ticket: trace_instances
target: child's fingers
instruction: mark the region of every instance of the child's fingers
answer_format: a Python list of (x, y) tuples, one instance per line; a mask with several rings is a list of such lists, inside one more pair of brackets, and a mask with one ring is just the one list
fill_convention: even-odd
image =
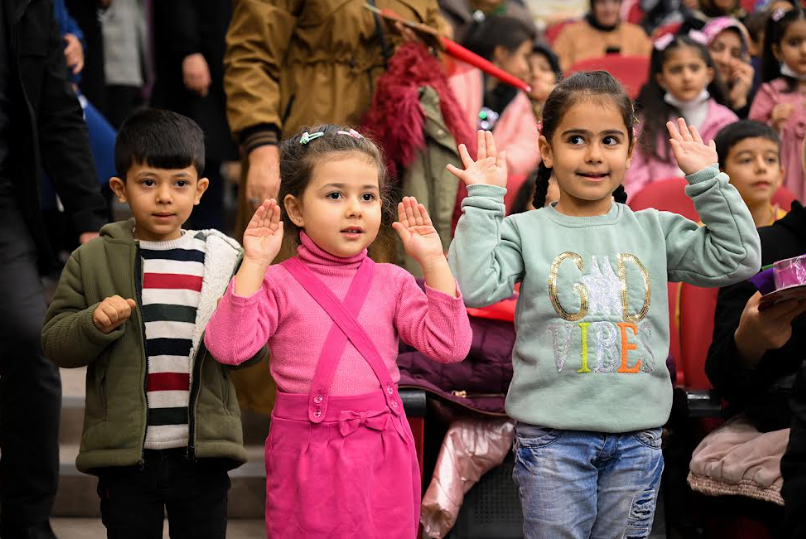
[(498, 156), (497, 155), (496, 160), (495, 164), (499, 167), (504, 168), (506, 167), (506, 150), (502, 150)]
[(712, 139), (710, 139), (708, 144), (709, 148), (714, 151), (716, 151), (716, 144), (714, 140)]
[(474, 160), (471, 157), (468, 151), (466, 146), (464, 144), (460, 144), (458, 148), (460, 157), (463, 165), (466, 169), (470, 168), (474, 164)]
[(433, 226), (432, 220), (431, 220), (427, 210), (423, 204), (419, 204), (419, 206), (420, 212), (423, 217), (423, 221), (425, 225), (429, 226)]
[(693, 140), (691, 133), (687, 124), (684, 118), (680, 117), (678, 120), (679, 129), (683, 140), (688, 142)]
[(493, 157), (497, 156), (497, 152), (495, 142), (493, 135), (491, 131), (485, 131), (485, 141), (487, 153), (488, 157)]
[(466, 177), (465, 175), (465, 171), (457, 168), (451, 164), (446, 165), (446, 169), (455, 176), (460, 179), (463, 183), (467, 183)]
[(132, 310), (135, 309), (137, 304), (136, 303), (133, 299), (127, 299), (126, 301), (129, 306)]
[(408, 225), (408, 221), (406, 217), (405, 208), (403, 201), (401, 201), (398, 205), (398, 220), (402, 225), (407, 227)]
[(106, 327), (112, 325), (112, 323), (108, 316), (104, 313), (102, 309), (96, 311), (95, 318), (98, 324), (102, 327)]
[(689, 126), (693, 141), (702, 144), (704, 144), (703, 140), (700, 134), (697, 129), (694, 125)]
[(485, 140), (485, 136), (484, 131), (480, 130), (477, 133), (477, 161), (481, 161), (487, 157), (487, 150)]
[(414, 210), (412, 206), (410, 198), (406, 197), (404, 201), (404, 205), (407, 219), (410, 227), (416, 225), (416, 218)]
[(682, 138), (679, 132), (675, 123), (671, 120), (666, 123), (667, 129), (672, 140), (681, 140)]
[(399, 236), (404, 244), (405, 245), (410, 238), (411, 234), (408, 229), (408, 228), (399, 222), (393, 222), (392, 226)]
[(415, 218), (415, 224), (418, 226), (422, 226), (424, 223), (424, 219), (423, 215), (424, 207), (423, 205), (417, 203), (416, 199), (412, 197), (410, 200), (411, 207)]
[(680, 141), (677, 139), (673, 138), (669, 140), (672, 147), (673, 153), (674, 153), (676, 157), (680, 154), (682, 153), (682, 145)]

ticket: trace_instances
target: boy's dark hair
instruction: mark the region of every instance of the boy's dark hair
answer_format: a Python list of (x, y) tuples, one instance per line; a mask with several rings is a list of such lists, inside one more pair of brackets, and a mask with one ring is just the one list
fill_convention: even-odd
[[(332, 124), (325, 124), (301, 128), (297, 134), (283, 141), (280, 145), (280, 174), (281, 180), (278, 197), (285, 233), (294, 240), (298, 239), (300, 229), (291, 221), (285, 208), (284, 201), (287, 195), (292, 195), (297, 199), (301, 199), (310, 182), (315, 166), (323, 160), (334, 158), (334, 154), (356, 152), (361, 154), (377, 167), (383, 220), (383, 224), (388, 224), (392, 216), (389, 193), (388, 178), (384, 157), (379, 147), (370, 139), (352, 131), (350, 127)], [(310, 139), (303, 144), (302, 139), (305, 132), (309, 135), (322, 132), (324, 136)]]
[(782, 13), (777, 9), (769, 15), (766, 23), (761, 65), (761, 82), (767, 83), (782, 76), (787, 80), (789, 92), (797, 91), (797, 81), (791, 77), (783, 76), (780, 69), (780, 61), (774, 56), (773, 45), (780, 47), (783, 38), (790, 25), (796, 21), (806, 18), (806, 9), (797, 4), (793, 4), (793, 8)]
[(764, 31), (764, 28), (767, 21), (768, 14), (762, 11), (755, 11), (748, 14), (744, 20), (744, 24), (750, 38), (753, 43), (757, 43), (759, 38)]
[(643, 123), (642, 130), (638, 141), (645, 154), (663, 160), (669, 160), (671, 156), (671, 148), (665, 144), (665, 155), (659, 155), (657, 142), (659, 138), (666, 138), (666, 123), (670, 117), (679, 117), (683, 114), (675, 107), (664, 100), (666, 92), (659, 84), (657, 80), (657, 75), (662, 73), (664, 65), (670, 53), (683, 47), (689, 47), (695, 49), (703, 60), (707, 67), (713, 69), (714, 77), (707, 89), (711, 98), (721, 105), (729, 107), (726, 92), (714, 63), (706, 46), (692, 39), (687, 35), (678, 35), (664, 50), (653, 49), (650, 62), (649, 73), (646, 84), (641, 89), (637, 104), (641, 112)]
[(535, 40), (532, 51), (532, 54), (540, 54), (547, 60), (551, 68), (554, 72), (556, 76), (556, 82), (559, 83), (562, 79), (563, 75), (559, 59), (552, 49), (544, 43)]
[(115, 147), (115, 163), (117, 176), (126, 182), (126, 175), (132, 166), (137, 164), (166, 169), (180, 169), (193, 166), (201, 178), (205, 164), (205, 148), (203, 131), (192, 119), (171, 111), (150, 108), (138, 112), (126, 119), (118, 132)]
[(771, 127), (764, 123), (752, 120), (741, 120), (724, 127), (719, 131), (714, 139), (718, 155), (718, 162), (720, 169), (723, 169), (727, 158), (732, 148), (743, 140), (750, 138), (761, 138), (769, 140), (778, 145), (779, 158), (780, 160), (780, 140), (778, 136)]
[(519, 19), (513, 17), (492, 15), (487, 17), (481, 22), (472, 27), (463, 43), (465, 47), (489, 61), (493, 59), (494, 50), (499, 46), (503, 46), (508, 52), (516, 51), (525, 41), (532, 42), (537, 38), (537, 33), (534, 27)]
[[(578, 72), (561, 81), (550, 94), (543, 108), (541, 133), (550, 143), (555, 130), (568, 110), (578, 102), (587, 99), (609, 99), (617, 108), (621, 114), (627, 133), (630, 148), (634, 146), (633, 127), (635, 120), (633, 107), (629, 97), (620, 83), (615, 80), (607, 71), (593, 71), (591, 72)], [(552, 170), (541, 160), (538, 169), (535, 195), (533, 205), (538, 209), (544, 207)], [(627, 196), (622, 184), (612, 193), (617, 202), (626, 203)]]
[(536, 192), (536, 184), (538, 176), (537, 170), (533, 170), (529, 175), (519, 189), (513, 202), (510, 215), (513, 215), (525, 212), (529, 210), (528, 206), (530, 200), (533, 200)]

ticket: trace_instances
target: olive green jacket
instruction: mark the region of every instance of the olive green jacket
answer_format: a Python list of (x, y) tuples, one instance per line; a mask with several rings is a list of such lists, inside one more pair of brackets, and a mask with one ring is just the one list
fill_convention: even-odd
[[(90, 473), (98, 468), (135, 465), (142, 461), (147, 422), (146, 384), (147, 364), (142, 315), (139, 307), (142, 288), (142, 267), (138, 243), (133, 236), (134, 221), (130, 220), (105, 225), (98, 237), (73, 252), (64, 269), (53, 301), (48, 309), (42, 335), (42, 345), (47, 356), (60, 367), (87, 367), (85, 416), (79, 454), (76, 463), (78, 470)], [(204, 329), (242, 258), (242, 251), (237, 242), (214, 230), (196, 232), (206, 243), (203, 281), (191, 351), (192, 367), (189, 409), (189, 458), (224, 458), (233, 468), (246, 461), (239, 407), (229, 374), (230, 367), (218, 363), (205, 349), (203, 341)], [(100, 332), (92, 321), (93, 310), (106, 298), (115, 295), (134, 299), (139, 305), (123, 325), (107, 334)], [(263, 349), (256, 358), (266, 354)]]

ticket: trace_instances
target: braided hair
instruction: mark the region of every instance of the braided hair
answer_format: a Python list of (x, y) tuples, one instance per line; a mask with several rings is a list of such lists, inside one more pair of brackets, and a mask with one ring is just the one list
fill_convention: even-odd
[[(634, 142), (634, 137), (632, 128), (635, 122), (635, 115), (631, 100), (621, 85), (606, 71), (593, 71), (591, 72), (578, 72), (561, 81), (550, 94), (543, 108), (541, 133), (550, 142), (552, 135), (566, 113), (580, 98), (594, 96), (609, 96), (620, 111), (626, 127), (630, 148)], [(545, 203), (552, 171), (541, 159), (538, 169), (534, 199), (533, 204), (535, 208), (542, 208)], [(614, 201), (626, 204), (627, 194), (622, 184), (613, 193)]]

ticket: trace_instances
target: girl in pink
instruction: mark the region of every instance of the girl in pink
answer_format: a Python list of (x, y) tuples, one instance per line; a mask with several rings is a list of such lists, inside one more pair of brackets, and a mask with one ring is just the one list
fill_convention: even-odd
[[(439, 362), (459, 362), (468, 354), (472, 334), (466, 312), (437, 234), (424, 207), (408, 197), (398, 205), (399, 220), (393, 224), (408, 254), (420, 263), (426, 281), (424, 293), (409, 273), (395, 265), (374, 263), (366, 254), (383, 221), (386, 180), (382, 156), (376, 145), (356, 132), (334, 125), (323, 125), (299, 134), (281, 144), (281, 204), (267, 199), (253, 216), (244, 235), (244, 260), (206, 329), (205, 344), (215, 358), (230, 365), (244, 362), (268, 341), (271, 351), (271, 372), (277, 384), (278, 395), (265, 448), (267, 479), (266, 525), (268, 538), (364, 538), (415, 539), (419, 520), (420, 479), (413, 439), (397, 389), (399, 374), (396, 364), (399, 337)], [(280, 249), (285, 229), (298, 244), (296, 256), (271, 266)]]
[(637, 102), (641, 120), (637, 130), (637, 143), (624, 182), (625, 189), (633, 196), (649, 183), (669, 178), (684, 176), (674, 157), (666, 125), (668, 121), (683, 117), (689, 125), (696, 127), (705, 141), (712, 140), (721, 128), (739, 119), (729, 108), (725, 90), (707, 47), (705, 35), (696, 30), (684, 35), (675, 36), (669, 33), (655, 41), (650, 63), (648, 80), (642, 89)]
[(777, 9), (769, 16), (766, 27), (761, 70), (762, 85), (755, 97), (748, 118), (768, 123), (779, 134), (781, 141), (781, 162), (785, 172), (784, 186), (790, 190), (801, 203), (806, 202), (806, 185), (801, 157), (801, 149), (806, 133), (806, 9), (796, 5), (789, 10)]

